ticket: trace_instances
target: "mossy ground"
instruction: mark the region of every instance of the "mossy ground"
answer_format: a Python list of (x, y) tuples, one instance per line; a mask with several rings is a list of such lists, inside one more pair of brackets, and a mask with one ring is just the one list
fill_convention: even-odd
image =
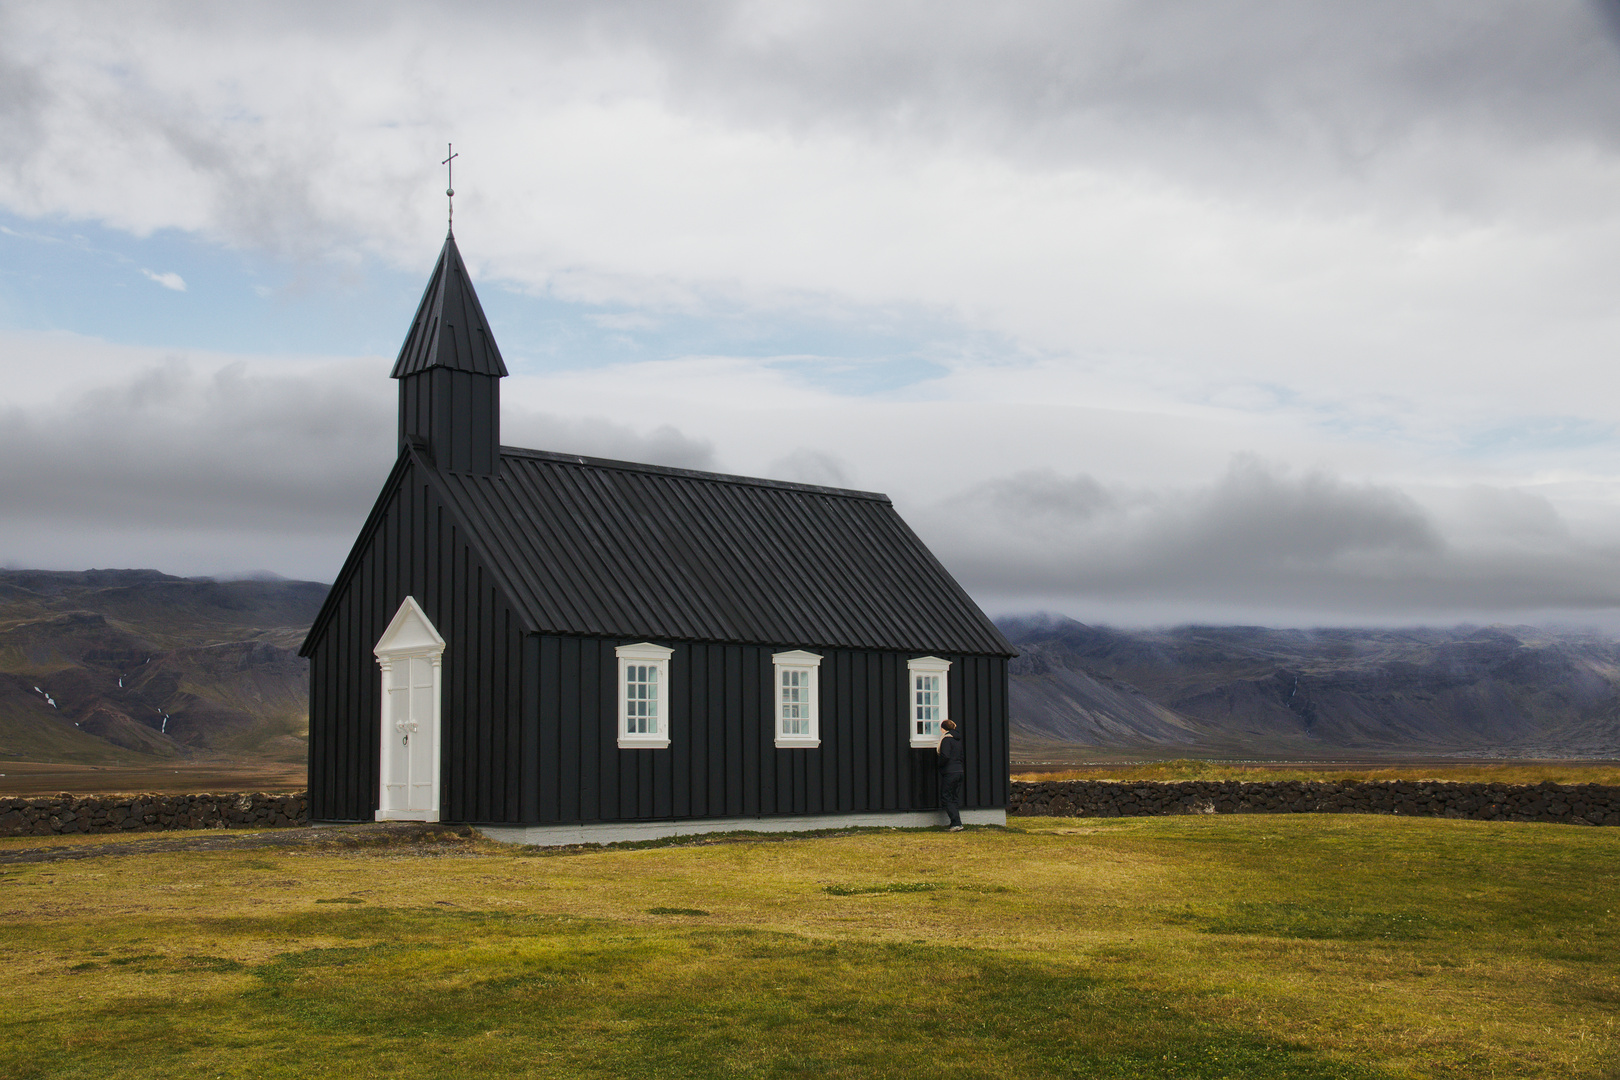
[[(336, 851), (157, 853), (0, 867), (0, 1077), (346, 1076), (973, 1077), (1620, 1077), (1620, 829), (1335, 815), (1020, 820), (1014, 828), (728, 841), (546, 855), (467, 841)], [(61, 843), (48, 838), (0, 843), (0, 853)]]

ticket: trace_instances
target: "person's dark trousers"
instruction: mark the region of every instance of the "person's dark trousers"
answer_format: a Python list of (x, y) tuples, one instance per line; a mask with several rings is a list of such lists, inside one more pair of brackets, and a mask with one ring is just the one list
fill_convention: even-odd
[(963, 797), (965, 773), (948, 773), (940, 776), (940, 801), (947, 813), (950, 827), (961, 827), (960, 808)]

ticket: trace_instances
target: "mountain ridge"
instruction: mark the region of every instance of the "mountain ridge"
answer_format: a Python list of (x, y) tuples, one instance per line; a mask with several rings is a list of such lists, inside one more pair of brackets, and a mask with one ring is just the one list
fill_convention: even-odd
[(179, 578), (153, 570), (34, 571), (0, 570), (0, 759), (129, 764), (196, 758), (233, 757), (291, 762), (305, 758), (307, 667), (295, 651), (328, 588), (320, 583), (250, 579)]
[[(996, 620), (1021, 655), (1010, 666), (1015, 737), (1036, 744), (1232, 755), (1317, 757), (1337, 754), (1553, 757), (1620, 756), (1620, 643), (1597, 635), (1526, 627), (1282, 630), (1259, 627), (1185, 626), (1162, 630), (1125, 631), (1043, 614)], [(1107, 739), (1084, 706), (1090, 700), (1130, 703), (1114, 720), (1152, 713), (1152, 721), (1116, 724)]]
[[(1084, 624), (1058, 615), (998, 618), (997, 625), (1021, 653), (1009, 665), (1014, 756), (1087, 754), (1272, 759), (1459, 757), (1620, 758), (1620, 642), (1597, 635), (1529, 627), (1280, 630), (1262, 627), (1192, 625), (1160, 630), (1130, 630)], [(306, 755), (308, 668), (296, 651), (329, 586), (260, 576), (227, 580), (176, 577), (153, 570), (0, 571), (0, 759), (120, 764), (229, 760), (301, 763)]]

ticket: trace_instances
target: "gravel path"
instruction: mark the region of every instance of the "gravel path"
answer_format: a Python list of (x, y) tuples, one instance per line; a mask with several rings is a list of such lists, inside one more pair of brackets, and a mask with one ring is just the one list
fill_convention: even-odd
[(36, 863), (154, 853), (240, 851), (290, 848), (322, 851), (403, 845), (441, 844), (474, 840), (476, 835), (470, 827), (411, 822), (384, 822), (334, 826), (239, 830), (210, 830), (157, 837), (146, 835), (106, 843), (0, 850), (0, 864)]

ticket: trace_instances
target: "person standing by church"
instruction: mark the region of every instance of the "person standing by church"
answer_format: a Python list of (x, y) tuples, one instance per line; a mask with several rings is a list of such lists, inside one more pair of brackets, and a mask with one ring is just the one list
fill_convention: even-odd
[(947, 719), (941, 725), (943, 733), (938, 746), (938, 766), (940, 801), (947, 813), (949, 821), (948, 831), (962, 831), (960, 812), (965, 782), (965, 749), (963, 741), (956, 733), (956, 723)]

